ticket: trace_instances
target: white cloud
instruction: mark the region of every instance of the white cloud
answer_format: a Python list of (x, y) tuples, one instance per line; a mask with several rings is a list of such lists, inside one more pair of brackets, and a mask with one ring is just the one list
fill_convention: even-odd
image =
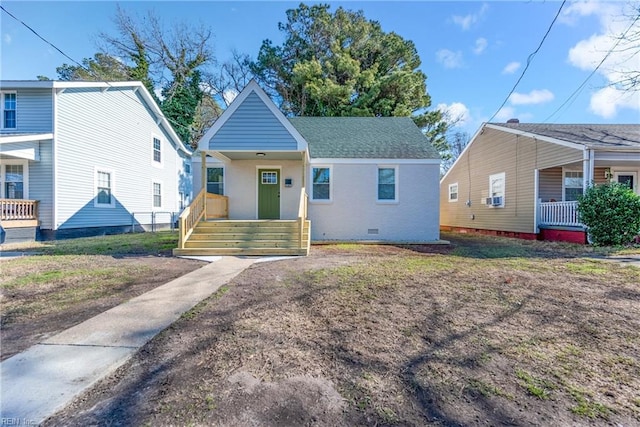
[(479, 55), (484, 52), (488, 45), (488, 41), (484, 38), (478, 38), (475, 43), (475, 48), (474, 46), (473, 52), (477, 55)]
[(512, 105), (524, 105), (539, 104), (543, 103), (548, 102), (554, 99), (554, 94), (546, 88), (541, 90), (533, 90), (526, 94), (515, 92), (509, 97), (509, 101), (510, 101)]
[(459, 51), (454, 52), (447, 49), (442, 49), (436, 52), (436, 58), (438, 62), (442, 64), (446, 68), (458, 68), (462, 67), (463, 63), (462, 53)]
[(470, 29), (472, 25), (476, 23), (481, 19), (488, 9), (488, 3), (483, 3), (483, 4), (478, 12), (469, 14), (463, 16), (457, 15), (452, 16), (453, 22), (461, 27), (465, 31)]
[(618, 109), (623, 108), (637, 109), (640, 110), (640, 92), (636, 91), (625, 91), (612, 87), (606, 87), (597, 91), (592, 95), (589, 108), (593, 113), (606, 119), (611, 119), (616, 116)]
[(5, 43), (6, 44), (11, 44), (12, 40), (12, 36), (10, 34), (6, 33), (3, 36), (3, 40)]
[(582, 17), (592, 15), (597, 16), (600, 22), (600, 28), (591, 36), (576, 43), (568, 52), (568, 59), (570, 64), (582, 70), (591, 72), (604, 60), (597, 72), (603, 77), (604, 81), (601, 88), (591, 94), (590, 110), (601, 117), (610, 119), (614, 117), (619, 109), (625, 108), (634, 109), (640, 111), (640, 103), (637, 95), (630, 94), (626, 96), (619, 84), (629, 73), (640, 70), (640, 55), (638, 55), (638, 46), (628, 39), (620, 41), (620, 37), (630, 28), (628, 34), (640, 34), (640, 20), (635, 22), (631, 28), (632, 21), (636, 15), (633, 14), (629, 4), (625, 2), (583, 2), (572, 4), (565, 12), (564, 22), (575, 23)]
[(470, 112), (468, 108), (465, 104), (458, 102), (454, 102), (448, 105), (443, 103), (437, 105), (436, 109), (442, 111), (448, 117), (449, 121), (455, 123), (455, 125), (461, 127), (467, 125), (471, 120), (471, 116)]
[(520, 62), (514, 61), (515, 62), (511, 62), (505, 66), (502, 72), (502, 74), (510, 74), (514, 73), (520, 68), (521, 64)]
[(226, 105), (230, 105), (237, 96), (240, 93), (234, 89), (228, 89), (224, 91), (222, 95)]

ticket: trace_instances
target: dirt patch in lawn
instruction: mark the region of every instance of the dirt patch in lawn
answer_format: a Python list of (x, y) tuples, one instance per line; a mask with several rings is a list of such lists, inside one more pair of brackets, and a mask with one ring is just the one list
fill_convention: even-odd
[(111, 308), (200, 267), (205, 264), (199, 261), (162, 256), (53, 255), (38, 255), (0, 261), (0, 303), (2, 310), (0, 334), (1, 356), (3, 360), (45, 339)]
[(49, 420), (44, 425), (187, 425), (342, 426), (361, 425), (455, 426), (514, 425), (640, 425), (640, 269), (588, 259), (559, 247), (499, 239), (453, 238), (449, 247), (333, 246), (313, 247), (310, 257), (255, 264), (148, 343), (130, 361)]

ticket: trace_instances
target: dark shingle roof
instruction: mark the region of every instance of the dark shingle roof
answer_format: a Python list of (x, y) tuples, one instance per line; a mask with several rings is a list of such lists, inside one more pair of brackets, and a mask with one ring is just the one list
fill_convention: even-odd
[(439, 159), (439, 155), (410, 117), (296, 117), (289, 119), (292, 124), (302, 135), (308, 143), (310, 156), (314, 158), (369, 158), (392, 159)]
[(619, 149), (623, 148), (640, 149), (640, 124), (546, 124), (524, 123), (491, 123), (491, 125), (514, 129), (538, 135), (587, 146), (596, 149), (609, 149), (614, 148)]

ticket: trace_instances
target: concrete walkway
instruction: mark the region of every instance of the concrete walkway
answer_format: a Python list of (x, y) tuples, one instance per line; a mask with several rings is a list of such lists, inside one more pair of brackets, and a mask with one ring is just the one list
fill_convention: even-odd
[(198, 303), (210, 295), (256, 261), (250, 258), (223, 257), (214, 262), (150, 291), (56, 335), (0, 363), (0, 425), (36, 425), (67, 405), (72, 399), (122, 365), (142, 346)]

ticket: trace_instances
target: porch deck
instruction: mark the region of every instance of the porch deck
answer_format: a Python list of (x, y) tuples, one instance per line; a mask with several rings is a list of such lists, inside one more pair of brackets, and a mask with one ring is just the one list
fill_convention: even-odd
[(196, 256), (219, 255), (258, 255), (262, 256), (275, 255), (308, 255), (310, 247), (310, 222), (307, 218), (307, 196), (303, 187), (300, 196), (298, 219), (286, 220), (228, 220), (228, 197), (210, 194), (203, 189), (181, 215), (179, 222), (179, 247), (173, 250), (173, 254), (178, 256), (189, 255)]
[(0, 199), (0, 221), (5, 229), (13, 228), (38, 227), (38, 200), (10, 199)]

